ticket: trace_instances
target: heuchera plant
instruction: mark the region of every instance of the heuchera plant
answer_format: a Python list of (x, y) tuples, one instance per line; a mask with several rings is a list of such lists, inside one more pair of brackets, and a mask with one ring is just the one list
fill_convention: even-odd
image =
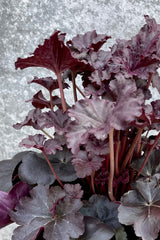
[[(19, 226), (13, 232), (12, 240), (114, 240), (138, 239), (149, 240), (158, 239), (160, 228), (160, 106), (160, 100), (152, 101), (152, 95), (150, 91), (150, 86), (155, 87), (160, 93), (160, 78), (157, 71), (160, 64), (160, 26), (155, 20), (145, 15), (146, 24), (140, 29), (139, 33), (129, 40), (119, 40), (107, 51), (100, 49), (110, 37), (104, 34), (97, 34), (95, 30), (75, 37), (69, 41), (65, 42), (65, 34), (56, 30), (51, 37), (45, 40), (43, 45), (39, 45), (32, 55), (24, 59), (18, 58), (15, 64), (16, 69), (24, 69), (30, 67), (42, 67), (51, 70), (54, 74), (54, 80), (51, 76), (42, 78), (36, 77), (28, 83), (35, 83), (48, 91), (48, 100), (41, 90), (33, 96), (31, 100), (33, 108), (28, 114), (23, 122), (14, 125), (14, 129), (20, 129), (25, 126), (31, 126), (37, 130), (37, 134), (28, 136), (21, 141), (20, 146), (39, 149), (40, 153), (36, 151), (20, 152), (10, 160), (0, 161), (0, 228), (15, 221)], [(73, 89), (73, 103), (72, 107), (67, 101), (67, 91), (71, 84)], [(150, 131), (157, 130), (157, 136), (151, 136)], [(59, 96), (54, 93), (59, 88)]]

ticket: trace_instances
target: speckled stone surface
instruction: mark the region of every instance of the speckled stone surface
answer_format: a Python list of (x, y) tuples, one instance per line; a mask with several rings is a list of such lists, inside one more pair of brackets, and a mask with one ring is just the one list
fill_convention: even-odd
[[(6, 159), (11, 157), (17, 152), (23, 150), (18, 147), (19, 142), (30, 133), (34, 132), (27, 127), (19, 131), (13, 129), (12, 125), (17, 122), (23, 120), (27, 114), (28, 110), (32, 108), (30, 104), (26, 104), (25, 101), (31, 98), (36, 92), (37, 86), (33, 85), (28, 85), (27, 81), (32, 80), (33, 76), (52, 76), (51, 72), (44, 69), (37, 68), (33, 68), (22, 70), (15, 70), (14, 63), (18, 57), (26, 57), (29, 53), (33, 52), (38, 44), (43, 43), (44, 39), (49, 37), (56, 29), (67, 33), (67, 40), (79, 33), (83, 33), (87, 31), (96, 29), (98, 33), (106, 33), (113, 37), (108, 42), (108, 46), (113, 44), (116, 38), (129, 38), (135, 34), (144, 23), (144, 14), (148, 14), (150, 17), (154, 17), (159, 24), (160, 22), (160, 0), (87, 0), (10, 0), (0, 0), (0, 47), (1, 51), (0, 58), (0, 134), (0, 160)], [(8, 227), (0, 230), (0, 240), (10, 240), (13, 227)], [(153, 92), (153, 99), (157, 98), (157, 93)], [(69, 93), (67, 98), (70, 98)]]

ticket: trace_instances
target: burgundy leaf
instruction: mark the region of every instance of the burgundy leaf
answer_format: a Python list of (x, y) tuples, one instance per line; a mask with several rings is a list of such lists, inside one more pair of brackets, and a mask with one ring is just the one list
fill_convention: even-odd
[(60, 31), (55, 31), (50, 38), (45, 40), (43, 45), (39, 45), (37, 49), (34, 51), (33, 56), (24, 59), (20, 58), (18, 58), (15, 64), (16, 69), (18, 68), (22, 69), (30, 67), (43, 67), (53, 71), (56, 75), (61, 73), (65, 71), (67, 69), (73, 66), (77, 63), (77, 60), (72, 57), (69, 48), (64, 45), (64, 34), (61, 34)]
[(86, 176), (90, 176), (93, 171), (97, 171), (102, 165), (102, 161), (105, 159), (98, 156), (94, 155), (93, 156), (89, 154), (85, 151), (80, 150), (77, 155), (73, 157), (72, 163), (74, 166), (78, 177), (81, 178), (85, 178)]
[(112, 48), (112, 53), (113, 57), (112, 58), (113, 62), (117, 64), (120, 68), (121, 66), (122, 71), (129, 76), (137, 76), (143, 79), (148, 79), (150, 74), (150, 73), (155, 72), (155, 71), (158, 67), (160, 62), (159, 53), (160, 31), (160, 27), (156, 22), (154, 19), (150, 19), (149, 16), (145, 16), (146, 23), (141, 29), (139, 33), (130, 40), (128, 41), (122, 40), (118, 40), (116, 46), (115, 44)]
[(0, 191), (0, 217), (1, 215), (0, 222), (0, 228), (1, 228), (12, 222), (9, 215), (10, 211), (13, 210), (18, 203), (20, 199), (21, 198), (27, 195), (29, 191), (29, 187), (28, 184), (21, 182), (20, 182), (13, 187), (9, 193), (4, 192)]
[[(31, 100), (25, 101), (28, 102), (32, 101), (32, 105), (36, 108), (42, 109), (46, 107), (47, 108), (51, 108), (51, 104), (50, 101), (46, 100), (46, 99), (43, 95), (41, 90), (36, 94), (35, 94)], [(61, 109), (62, 108), (61, 99), (57, 96), (52, 96), (52, 103), (54, 108), (55, 104), (57, 106)], [(44, 117), (43, 114), (43, 113), (40, 115)], [(39, 118), (38, 120), (40, 121)]]
[(120, 223), (127, 225), (129, 225), (133, 224), (135, 232), (138, 237), (142, 237), (143, 240), (153, 240), (157, 238), (160, 227), (160, 185), (158, 184), (160, 177), (159, 173), (155, 175), (151, 178), (145, 178), (140, 180), (136, 182), (136, 185), (135, 190), (132, 190), (123, 195), (121, 199), (121, 204), (119, 207), (119, 213), (118, 215)]
[[(39, 84), (44, 87), (50, 92), (52, 92), (54, 90), (59, 88), (58, 82), (57, 80), (52, 78), (53, 77), (48, 77), (42, 78), (34, 77), (34, 79), (33, 80), (28, 82), (29, 84), (31, 83), (35, 83)], [(67, 83), (63, 83), (63, 88), (69, 88), (69, 85)]]
[(91, 31), (84, 34), (79, 34), (71, 40), (67, 42), (68, 46), (72, 49), (78, 51), (80, 53), (93, 49), (94, 51), (98, 51), (101, 47), (110, 37), (104, 34), (97, 34), (95, 30), (93, 31)]
[(33, 106), (36, 108), (42, 109), (46, 107), (47, 108), (51, 108), (50, 103), (50, 101), (46, 100), (46, 99), (43, 95), (41, 89), (39, 92), (35, 94), (31, 100), (26, 101), (26, 102), (30, 102), (31, 101)]
[(78, 211), (82, 206), (82, 202), (78, 199), (74, 199), (70, 198), (66, 195), (65, 191), (58, 187), (53, 187), (49, 189), (46, 187), (38, 186), (33, 189), (30, 192), (31, 197), (23, 199), (20, 202), (16, 207), (16, 211), (11, 213), (12, 220), (21, 225), (21, 226), (15, 229), (12, 239), (15, 240), (28, 240), (26, 239), (34, 240), (42, 227), (44, 227), (44, 231), (43, 235), (44, 239), (49, 240), (70, 240), (70, 238), (77, 238), (84, 233), (84, 228), (83, 217)]

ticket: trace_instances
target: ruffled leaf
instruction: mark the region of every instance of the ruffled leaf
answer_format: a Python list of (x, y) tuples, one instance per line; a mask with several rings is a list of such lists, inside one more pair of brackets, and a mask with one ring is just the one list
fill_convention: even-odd
[(79, 34), (71, 40), (67, 42), (67, 45), (74, 51), (78, 51), (80, 53), (87, 52), (89, 50), (93, 49), (94, 51), (98, 51), (101, 47), (110, 37), (104, 34), (97, 34), (95, 30), (94, 31), (90, 31), (84, 34)]
[(151, 73), (155, 72), (155, 71), (159, 66), (160, 61), (159, 54), (160, 31), (160, 27), (156, 22), (154, 19), (149, 18), (149, 16), (145, 16), (146, 23), (141, 29), (139, 33), (130, 40), (129, 41), (121, 40), (117, 40), (117, 44), (115, 44), (112, 48), (112, 58), (113, 62), (117, 64), (127, 76), (137, 76), (140, 78), (144, 79), (148, 79), (150, 74)]
[(18, 68), (22, 69), (30, 67), (43, 67), (48, 69), (51, 70), (57, 74), (64, 72), (64, 71), (77, 63), (77, 60), (72, 57), (69, 48), (64, 45), (64, 35), (66, 34), (61, 34), (60, 31), (55, 31), (49, 39), (45, 39), (44, 43), (43, 45), (39, 45), (37, 49), (34, 51), (33, 56), (26, 58), (27, 59), (18, 58), (15, 64), (16, 69)]
[(29, 135), (28, 138), (24, 138), (20, 143), (19, 146), (22, 147), (30, 148), (32, 147), (40, 150), (43, 151), (48, 154), (55, 154), (55, 153), (57, 149), (62, 150), (62, 148), (60, 142), (56, 140), (52, 139), (46, 140), (47, 139), (43, 136), (45, 135), (39, 134), (35, 134), (37, 135)]

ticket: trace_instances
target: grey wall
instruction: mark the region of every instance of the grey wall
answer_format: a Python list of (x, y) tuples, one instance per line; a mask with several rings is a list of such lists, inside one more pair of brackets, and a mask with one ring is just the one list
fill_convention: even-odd
[[(32, 132), (25, 128), (19, 131), (12, 128), (13, 124), (24, 119), (28, 112), (28, 110), (32, 108), (30, 104), (25, 104), (25, 100), (29, 100), (36, 91), (36, 85), (28, 86), (27, 81), (32, 80), (33, 76), (50, 76), (52, 73), (46, 70), (37, 68), (14, 71), (14, 63), (18, 57), (24, 57), (31, 53), (39, 43), (43, 43), (43, 40), (51, 35), (55, 29), (57, 29), (67, 33), (67, 39), (71, 38), (77, 34), (96, 29), (98, 33), (106, 33), (112, 36), (112, 40), (108, 41), (110, 45), (114, 43), (115, 38), (129, 38), (137, 32), (141, 26), (145, 23), (143, 15), (147, 14), (155, 18), (158, 23), (160, 23), (160, 0), (84, 0), (0, 0), (0, 48), (1, 52), (0, 57), (0, 131), (0, 160), (12, 157), (18, 151), (22, 151), (17, 147), (20, 140)], [(0, 239), (7, 240), (11, 239), (12, 228), (8, 227), (0, 230)], [(158, 95), (154, 93), (154, 99)]]

